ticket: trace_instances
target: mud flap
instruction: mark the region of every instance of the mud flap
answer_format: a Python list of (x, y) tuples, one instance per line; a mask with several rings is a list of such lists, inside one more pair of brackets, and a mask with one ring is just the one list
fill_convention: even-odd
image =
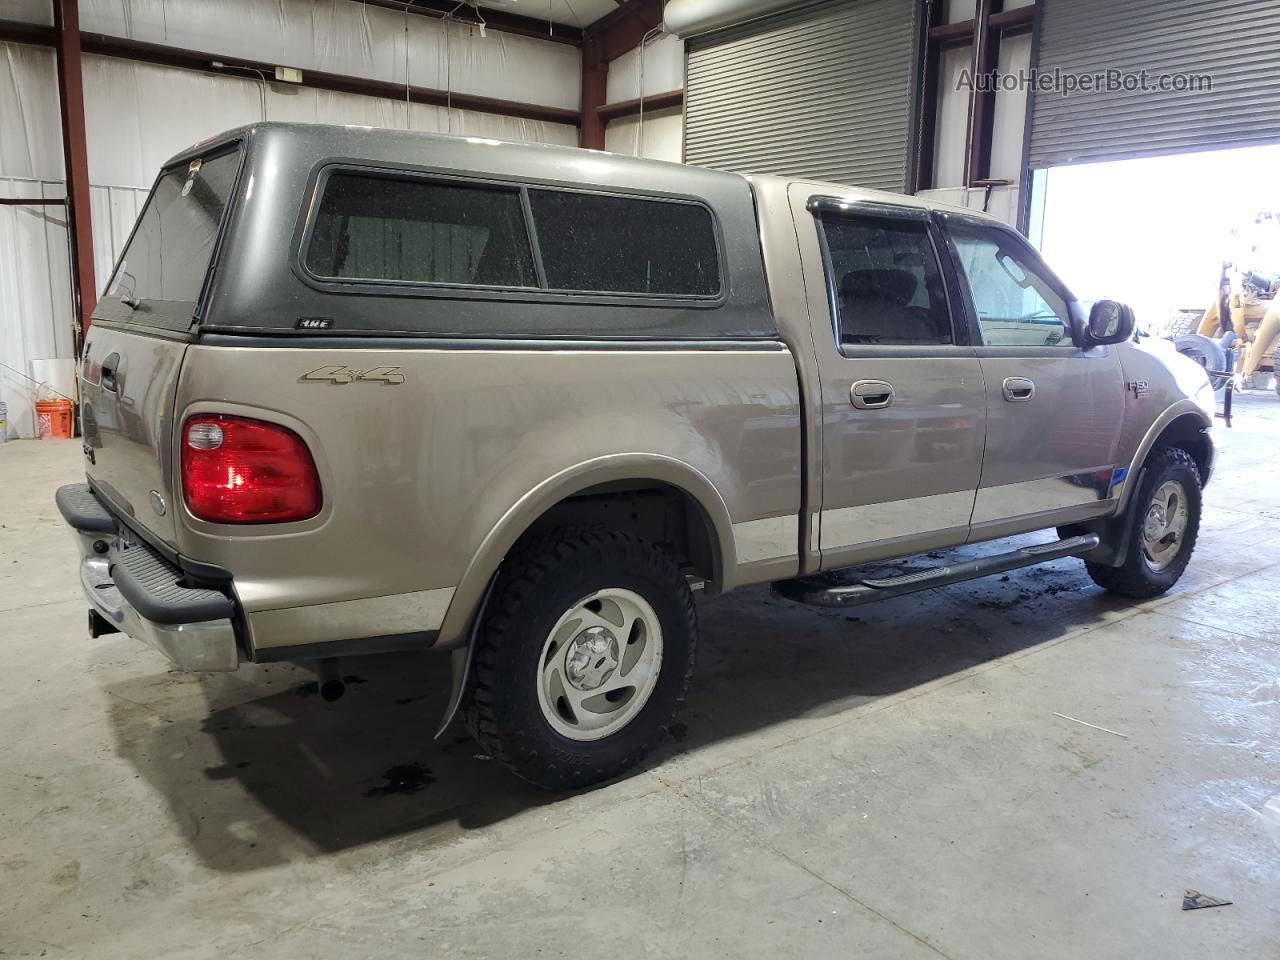
[(1081, 559), (1106, 566), (1120, 567), (1128, 554), (1133, 534), (1130, 510), (1134, 508), (1137, 493), (1141, 488), (1147, 474), (1147, 468), (1144, 464), (1134, 481), (1133, 492), (1124, 512), (1117, 516), (1058, 527), (1059, 537), (1096, 533), (1101, 541), (1098, 547), (1087, 553), (1081, 555)]
[(439, 726), (434, 736), (437, 741), (442, 736), (452, 723), (464, 699), (470, 677), (473, 655), (479, 630), (500, 571), (500, 569), (494, 572), (485, 590), (468, 631), (466, 644), (452, 651), (450, 660), (451, 674), (451, 693)]

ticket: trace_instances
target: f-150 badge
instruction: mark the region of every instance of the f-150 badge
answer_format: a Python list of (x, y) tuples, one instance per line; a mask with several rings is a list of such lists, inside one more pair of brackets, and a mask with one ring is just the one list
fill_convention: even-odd
[(386, 385), (399, 385), (406, 381), (398, 366), (377, 367), (362, 371), (340, 366), (324, 366), (308, 372), (299, 377), (299, 382), (310, 383), (347, 384), (358, 382), (378, 383)]

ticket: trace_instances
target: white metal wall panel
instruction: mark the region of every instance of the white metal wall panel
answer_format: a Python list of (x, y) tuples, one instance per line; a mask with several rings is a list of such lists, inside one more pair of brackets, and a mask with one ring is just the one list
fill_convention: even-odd
[(1041, 0), (1043, 11), (1038, 65), (1040, 73), (1092, 74), (1113, 69), (1129, 74), (1208, 74), (1212, 79), (1212, 90), (1160, 91), (1076, 91), (1068, 97), (1053, 91), (1035, 93), (1029, 162), (1034, 167), (1172, 153), (1186, 150), (1280, 141), (1280, 45), (1274, 31), (1280, 19), (1280, 0), (1124, 0)]
[(685, 161), (745, 173), (767, 173), (818, 178), (855, 185), (903, 191), (910, 158), (915, 36), (914, 5), (908, 0), (841, 0), (814, 5), (696, 39), (688, 42), (685, 111)]

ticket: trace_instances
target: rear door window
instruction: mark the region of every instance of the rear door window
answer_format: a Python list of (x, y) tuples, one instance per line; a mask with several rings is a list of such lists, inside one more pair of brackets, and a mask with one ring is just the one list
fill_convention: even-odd
[(821, 225), (838, 339), (842, 347), (864, 345), (944, 345), (954, 343), (950, 313), (939, 264), (925, 219), (857, 214), (853, 215), (823, 215)]
[(715, 297), (721, 289), (720, 266), (714, 226), (710, 211), (701, 204), (573, 192), (530, 189), (530, 201), (548, 287), (554, 290), (692, 297)]
[(306, 266), (313, 275), (324, 279), (509, 287), (537, 286), (531, 247), (518, 190), (357, 173), (333, 173), (327, 181), (306, 254)]
[(239, 149), (206, 159), (198, 159), (163, 172), (150, 195), (104, 295), (103, 314), (114, 320), (186, 330), (194, 317), (242, 156)]

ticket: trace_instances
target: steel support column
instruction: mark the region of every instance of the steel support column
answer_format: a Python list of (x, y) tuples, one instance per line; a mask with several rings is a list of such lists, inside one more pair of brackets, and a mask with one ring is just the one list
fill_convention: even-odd
[(581, 119), (579, 146), (602, 150), (604, 146), (605, 123), (598, 110), (606, 105), (608, 63), (639, 45), (647, 34), (662, 23), (663, 0), (624, 0), (619, 7), (584, 30), (582, 46), (582, 74), (580, 108)]
[(599, 57), (599, 44), (589, 39), (583, 43), (580, 110), (579, 147), (602, 150), (605, 145), (605, 122), (598, 111), (606, 104), (608, 63)]
[(55, 27), (55, 43), (69, 227), (72, 253), (71, 262), (74, 292), (78, 314), (76, 348), (90, 326), (92, 312), (96, 304), (96, 283), (94, 265), (88, 163), (83, 89), (78, 0), (53, 0)]

